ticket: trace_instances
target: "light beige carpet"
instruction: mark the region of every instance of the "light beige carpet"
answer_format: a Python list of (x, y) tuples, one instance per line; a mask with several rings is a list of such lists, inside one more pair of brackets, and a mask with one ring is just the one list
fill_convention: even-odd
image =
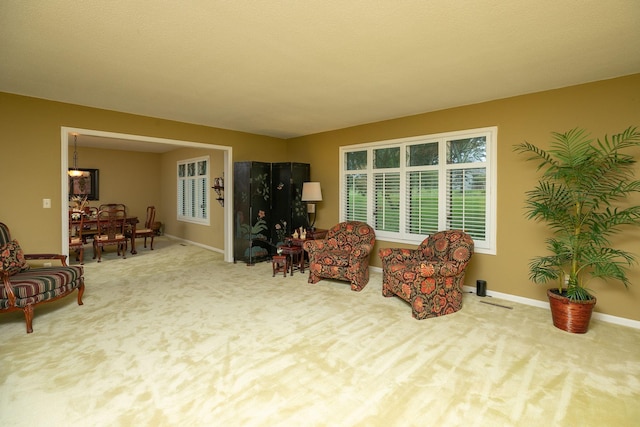
[[(346, 283), (325, 280), (315, 285), (306, 284), (306, 274), (272, 278), (270, 262), (250, 266), (224, 263), (220, 254), (160, 237), (153, 252), (140, 248), (139, 254), (122, 260), (109, 253), (101, 264), (87, 262), (85, 304), (78, 307), (74, 296), (35, 309), (34, 333), (27, 335), (21, 313), (0, 315), (0, 426), (640, 426), (640, 331), (594, 320), (587, 335), (572, 335), (553, 328), (548, 310), (466, 294), (462, 311), (442, 318), (415, 321), (403, 300), (381, 297), (381, 274), (373, 273), (369, 285), (360, 293), (352, 292)], [(507, 304), (511, 310), (484, 304), (480, 300)]]

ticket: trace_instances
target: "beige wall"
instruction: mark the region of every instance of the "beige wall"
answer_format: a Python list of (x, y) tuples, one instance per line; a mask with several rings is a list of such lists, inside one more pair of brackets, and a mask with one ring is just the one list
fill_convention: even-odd
[[(4, 185), (0, 207), (0, 221), (5, 222), (27, 252), (59, 252), (62, 246), (61, 223), (62, 180), (67, 178), (61, 175), (61, 127), (70, 127), (203, 143), (233, 147), (234, 160), (286, 161), (286, 141), (276, 138), (146, 117), (9, 94), (0, 92), (0, 152)], [(175, 163), (171, 168), (161, 161), (157, 166), (152, 155), (139, 155), (124, 151), (122, 156), (115, 150), (92, 150), (80, 148), (79, 167), (100, 168), (100, 201), (123, 201), (131, 206), (132, 212), (142, 216), (147, 205), (158, 201), (160, 221), (166, 222), (175, 217)], [(215, 220), (209, 230), (196, 232), (190, 226), (184, 230), (185, 236), (194, 237), (195, 242), (221, 248), (220, 237), (213, 235), (221, 232), (220, 221)], [(52, 199), (52, 209), (42, 209), (42, 198)], [(173, 223), (166, 232), (178, 232)], [(159, 182), (156, 188), (150, 181)], [(214, 209), (213, 215), (223, 212)], [(136, 190), (139, 182), (143, 190)], [(217, 149), (211, 153), (221, 153)]]
[[(545, 227), (523, 218), (524, 192), (533, 186), (536, 177), (534, 167), (513, 153), (512, 146), (525, 140), (538, 144), (545, 144), (551, 131), (564, 131), (577, 126), (588, 128), (595, 136), (619, 132), (632, 124), (640, 127), (640, 73), (631, 76), (370, 124), (288, 140), (284, 140), (109, 111), (0, 93), (0, 116), (2, 169), (5, 181), (0, 208), (0, 221), (6, 222), (25, 248), (57, 252), (61, 246), (60, 126), (65, 126), (207, 143), (233, 147), (233, 160), (280, 161), (307, 162), (311, 164), (311, 179), (322, 183), (324, 201), (318, 204), (318, 226), (327, 228), (338, 221), (339, 193), (338, 147), (366, 142), (488, 126), (498, 126), (498, 204), (497, 255), (474, 255), (465, 284), (473, 286), (477, 279), (487, 279), (489, 290), (545, 301), (545, 286), (530, 284), (526, 266), (531, 257), (544, 252)], [(596, 311), (640, 321), (640, 268), (635, 267), (629, 276), (634, 284), (628, 291), (618, 284), (606, 285), (595, 283), (592, 287), (598, 299)], [(160, 169), (160, 201), (162, 221), (177, 234), (181, 233), (196, 242), (218, 247), (220, 242), (214, 239), (207, 243), (199, 239), (202, 234), (197, 226), (180, 229), (171, 220), (175, 197), (174, 172), (174, 154), (162, 157)], [(616, 245), (640, 255), (640, 230), (632, 230), (616, 238)], [(53, 209), (42, 209), (42, 200), (52, 198)], [(211, 234), (222, 234), (217, 221), (213, 221)], [(376, 248), (397, 245), (380, 241)], [(91, 167), (85, 160), (81, 155), (80, 166)], [(374, 255), (372, 263), (379, 266), (379, 259)], [(216, 205), (211, 215), (217, 215)]]
[(162, 190), (162, 219), (165, 233), (221, 250), (224, 248), (224, 216), (223, 207), (215, 200), (217, 196), (214, 190), (210, 190), (211, 203), (210, 208), (210, 226), (205, 226), (181, 221), (177, 221), (176, 208), (177, 193), (176, 182), (176, 161), (204, 156), (209, 156), (211, 167), (210, 175), (212, 179), (223, 175), (224, 165), (224, 158), (223, 151), (206, 149), (182, 148), (162, 155), (162, 176), (160, 180)]
[[(299, 162), (311, 162), (311, 180), (321, 181), (324, 200), (318, 204), (318, 226), (326, 228), (337, 222), (339, 213), (339, 192), (338, 147), (374, 141), (498, 125), (498, 163), (497, 256), (475, 254), (465, 281), (467, 285), (474, 286), (477, 279), (486, 279), (489, 290), (546, 301), (545, 286), (532, 284), (528, 279), (528, 259), (544, 252), (545, 226), (524, 219), (524, 193), (535, 184), (535, 165), (526, 162), (512, 151), (512, 145), (525, 141), (545, 145), (552, 131), (563, 132), (577, 126), (590, 130), (594, 136), (617, 133), (632, 125), (640, 127), (640, 73), (631, 76), (429, 113), (323, 133), (289, 140), (289, 158)], [(636, 265), (629, 275), (634, 286), (627, 291), (622, 285), (593, 283), (592, 288), (598, 300), (596, 311), (640, 321), (640, 269)], [(640, 230), (635, 229), (616, 237), (615, 244), (640, 256)], [(400, 245), (379, 240), (375, 248)], [(375, 255), (371, 263), (380, 267), (379, 258)]]
[[(224, 164), (224, 154), (222, 150), (212, 149), (180, 148), (164, 154), (78, 147), (78, 167), (99, 169), (99, 201), (89, 201), (90, 206), (98, 206), (103, 203), (125, 203), (129, 215), (137, 216), (142, 223), (146, 215), (147, 206), (156, 206), (156, 221), (162, 222), (165, 233), (198, 243), (222, 251), (224, 247), (224, 212), (222, 206), (215, 200), (217, 196), (214, 190), (210, 188), (211, 206), (210, 226), (206, 226), (178, 221), (176, 213), (176, 161), (204, 156), (209, 156), (211, 166), (210, 177), (223, 176)], [(70, 147), (69, 156), (69, 165), (73, 160), (73, 152)]]
[[(161, 188), (159, 184), (162, 173), (161, 168), (161, 155), (156, 153), (149, 153), (80, 147), (78, 147), (78, 168), (94, 168), (99, 170), (99, 199), (95, 201), (89, 201), (89, 205), (96, 207), (104, 203), (124, 203), (127, 207), (127, 213), (132, 216), (137, 216), (142, 223), (146, 215), (146, 207), (152, 205), (160, 210), (160, 200)], [(72, 165), (73, 159), (73, 150), (70, 146), (69, 155), (69, 164)]]

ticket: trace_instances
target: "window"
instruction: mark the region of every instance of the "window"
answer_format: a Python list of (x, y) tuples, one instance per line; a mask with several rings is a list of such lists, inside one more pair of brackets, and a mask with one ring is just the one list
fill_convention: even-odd
[(209, 156), (199, 158), (180, 161), (177, 164), (177, 212), (178, 220), (183, 221), (209, 225)]
[(491, 127), (434, 135), (430, 135), (344, 147), (340, 148), (341, 191), (340, 221), (349, 220), (365, 221), (374, 227), (377, 237), (384, 240), (419, 244), (428, 235), (443, 229), (463, 229), (473, 237), (478, 252), (495, 254), (496, 167), (495, 156), (497, 140), (497, 127)]

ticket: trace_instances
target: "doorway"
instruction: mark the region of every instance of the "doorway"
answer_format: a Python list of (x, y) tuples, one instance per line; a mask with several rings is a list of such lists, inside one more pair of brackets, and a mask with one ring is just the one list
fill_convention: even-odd
[[(72, 140), (73, 134), (116, 140), (123, 140), (135, 142), (135, 144), (162, 144), (175, 147), (187, 147), (223, 151), (225, 186), (230, 189), (233, 185), (233, 176), (232, 169), (233, 165), (232, 152), (232, 147), (208, 144), (189, 141), (160, 138), (147, 136), (127, 134), (69, 127), (61, 127), (61, 211), (62, 236), (67, 236), (69, 231), (68, 216), (68, 169), (69, 141)], [(233, 204), (232, 191), (225, 191), (225, 199), (223, 208), (224, 228), (224, 261), (233, 263), (233, 237), (232, 208)], [(62, 238), (62, 253), (69, 256), (68, 239)]]

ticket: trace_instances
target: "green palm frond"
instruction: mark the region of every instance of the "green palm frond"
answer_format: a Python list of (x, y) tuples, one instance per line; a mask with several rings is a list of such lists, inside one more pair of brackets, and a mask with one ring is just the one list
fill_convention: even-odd
[(552, 133), (548, 151), (527, 142), (514, 146), (514, 151), (527, 155), (527, 160), (534, 160), (542, 176), (534, 188), (526, 192), (526, 217), (548, 225), (553, 237), (547, 240), (547, 249), (551, 255), (535, 257), (529, 264), (530, 278), (534, 283), (558, 282), (560, 289), (564, 284), (565, 276), (568, 280), (567, 293), (571, 299), (589, 299), (589, 293), (586, 284), (591, 278), (610, 279), (629, 285), (627, 271), (636, 261), (635, 255), (611, 247), (609, 238), (627, 226), (640, 226), (640, 206), (625, 205), (630, 195), (640, 192), (640, 181), (635, 179), (634, 168), (636, 161), (633, 154), (621, 151), (640, 148), (640, 134), (636, 127), (629, 127), (621, 133), (594, 141), (585, 130), (576, 128), (563, 133)]

